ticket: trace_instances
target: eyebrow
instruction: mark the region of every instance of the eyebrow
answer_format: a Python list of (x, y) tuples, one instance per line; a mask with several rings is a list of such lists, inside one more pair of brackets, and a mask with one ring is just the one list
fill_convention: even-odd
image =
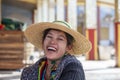
[[(63, 39), (67, 39), (66, 35), (59, 35), (59, 36), (65, 38)], [(53, 35), (53, 33), (52, 32), (48, 32), (48, 34)]]

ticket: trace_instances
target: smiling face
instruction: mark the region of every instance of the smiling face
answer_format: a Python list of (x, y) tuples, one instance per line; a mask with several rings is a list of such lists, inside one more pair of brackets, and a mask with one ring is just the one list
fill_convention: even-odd
[(69, 50), (70, 48), (67, 44), (67, 38), (64, 32), (56, 30), (51, 30), (53, 29), (49, 30), (45, 37), (43, 41), (43, 47), (45, 54), (45, 55), (47, 58), (47, 59), (51, 60), (55, 60), (61, 58), (65, 53), (65, 52)]

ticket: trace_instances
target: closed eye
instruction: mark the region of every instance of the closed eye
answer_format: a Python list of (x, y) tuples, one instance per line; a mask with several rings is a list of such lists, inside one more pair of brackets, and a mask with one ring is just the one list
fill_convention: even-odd
[(48, 35), (47, 34), (46, 38), (52, 38), (52, 36)]
[(57, 39), (63, 41), (65, 39), (61, 38), (59, 38)]

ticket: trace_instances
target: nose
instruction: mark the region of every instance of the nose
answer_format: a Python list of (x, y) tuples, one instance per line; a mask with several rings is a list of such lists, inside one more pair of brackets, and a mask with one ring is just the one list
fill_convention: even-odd
[(51, 39), (50, 43), (52, 44), (56, 44), (57, 42), (57, 40), (55, 39)]

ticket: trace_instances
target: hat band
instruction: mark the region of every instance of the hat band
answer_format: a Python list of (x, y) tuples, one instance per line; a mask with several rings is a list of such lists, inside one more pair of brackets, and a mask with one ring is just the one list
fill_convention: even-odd
[(70, 26), (67, 22), (61, 21), (55, 21), (52, 23), (59, 24), (65, 26), (69, 28), (72, 28)]

